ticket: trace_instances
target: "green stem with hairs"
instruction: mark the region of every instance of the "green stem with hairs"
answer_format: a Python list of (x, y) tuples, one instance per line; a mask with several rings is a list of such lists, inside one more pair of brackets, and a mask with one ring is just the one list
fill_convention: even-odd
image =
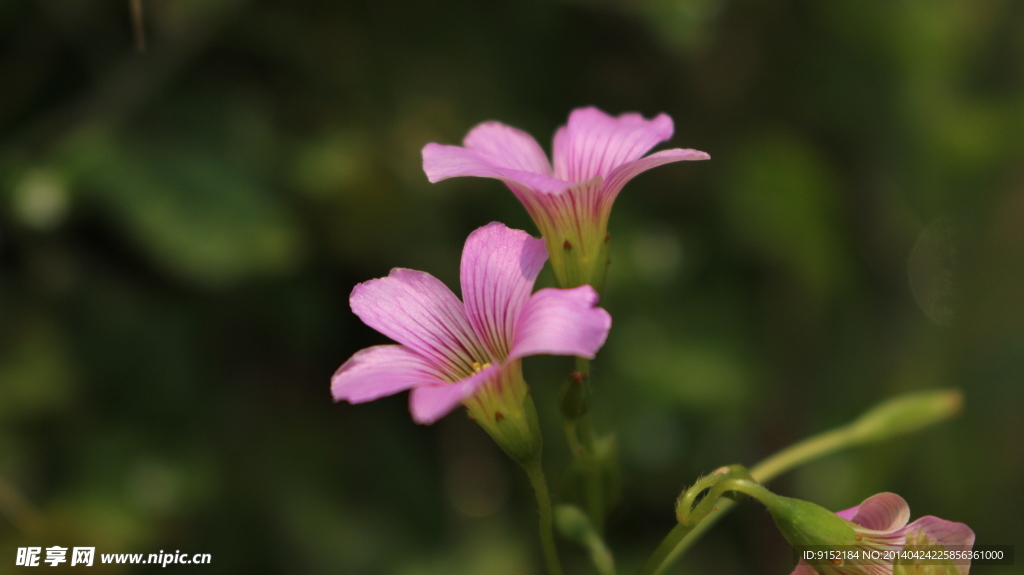
[[(750, 469), (749, 476), (755, 483), (765, 483), (781, 474), (814, 460), (852, 446), (890, 438), (920, 430), (950, 418), (960, 412), (963, 402), (962, 393), (954, 389), (940, 389), (907, 393), (882, 402), (866, 412), (849, 424), (805, 439), (769, 457)], [(672, 529), (640, 571), (640, 575), (656, 575), (662, 572), (687, 550), (722, 516), (730, 510), (735, 503), (726, 499), (696, 523), (688, 527), (678, 524)]]
[(539, 514), (539, 529), (541, 542), (547, 567), (548, 575), (564, 575), (558, 555), (553, 532), (553, 517), (551, 501), (540, 458), (539, 456), (522, 465), (529, 478), (537, 499)]
[[(853, 424), (822, 433), (799, 442), (767, 458), (750, 469), (750, 476), (759, 483), (765, 483), (785, 472), (822, 457), (859, 443), (860, 438)], [(641, 570), (638, 575), (656, 575), (661, 573), (684, 553), (709, 529), (726, 513), (735, 505), (735, 501), (723, 500), (699, 522), (689, 527), (677, 524), (663, 540), (659, 546)]]

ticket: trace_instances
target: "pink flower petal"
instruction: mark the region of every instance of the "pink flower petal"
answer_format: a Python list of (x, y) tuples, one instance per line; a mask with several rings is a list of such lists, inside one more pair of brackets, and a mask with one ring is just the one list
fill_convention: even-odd
[(950, 521), (933, 516), (925, 516), (916, 520), (907, 526), (908, 537), (911, 532), (925, 534), (930, 542), (945, 546), (973, 546), (975, 539), (975, 534), (966, 524)]
[(493, 178), (518, 183), (540, 191), (555, 193), (571, 185), (570, 183), (541, 174), (510, 168), (503, 165), (503, 160), (497, 159), (477, 151), (460, 147), (429, 143), (422, 149), (423, 168), (430, 182), (436, 182), (453, 177), (470, 176)]
[(347, 401), (354, 404), (371, 401), (421, 385), (444, 383), (437, 370), (420, 355), (408, 348), (400, 345), (379, 345), (360, 350), (341, 366), (332, 377), (331, 388), (332, 395), (336, 401)]
[(494, 222), (476, 230), (468, 237), (463, 251), (461, 269), (462, 292), (469, 321), (479, 337), (491, 351), (493, 360), (501, 361), (508, 356), (522, 307), (529, 297), (536, 279), (548, 256), (542, 240), (534, 238), (524, 231), (511, 229), (500, 223)]
[(417, 352), (451, 381), (459, 380), (472, 373), (472, 365), (476, 358), (487, 357), (485, 349), (471, 327), (462, 302), (441, 282), (427, 273), (395, 267), (388, 277), (371, 280), (355, 286), (350, 297), (352, 311), (369, 326)]
[(611, 326), (611, 316), (603, 309), (596, 306), (598, 294), (590, 285), (567, 289), (546, 288), (532, 295), (524, 307), (515, 333), (515, 343), (509, 359), (516, 359), (536, 354), (573, 355), (592, 359), (605, 342)]
[(669, 116), (661, 114), (651, 120), (646, 120), (640, 114), (630, 113), (613, 117), (593, 107), (574, 110), (571, 114), (567, 125), (556, 132), (553, 149), (555, 178), (576, 182), (588, 180), (596, 176), (607, 177), (613, 169), (624, 163), (639, 159), (659, 142), (669, 139), (673, 132), (673, 122)]
[(896, 494), (887, 492), (874, 495), (866, 499), (857, 509), (857, 513), (849, 520), (867, 529), (887, 533), (896, 531), (904, 527), (909, 520), (910, 516), (909, 506), (903, 498)]
[(801, 559), (791, 575), (818, 575), (817, 571), (807, 563)]
[[(940, 545), (948, 549), (959, 547), (968, 548), (972, 547), (975, 541), (975, 534), (966, 524), (946, 520), (933, 516), (923, 516), (907, 526), (906, 531), (908, 541), (918, 539), (922, 533), (930, 544)], [(959, 563), (955, 565), (961, 575), (969, 575), (970, 563), (964, 564)]]
[(498, 377), (501, 365), (492, 365), (460, 381), (450, 384), (428, 385), (416, 387), (410, 394), (410, 411), (415, 422), (422, 424), (431, 424), (449, 413), (465, 400), (471, 397), (485, 384), (493, 377)]
[(607, 177), (605, 185), (608, 194), (614, 198), (629, 181), (638, 175), (655, 167), (669, 163), (681, 161), (710, 160), (709, 154), (694, 149), (671, 149), (657, 152), (648, 156), (622, 164), (612, 170)]
[(479, 152), (495, 160), (498, 166), (551, 177), (552, 170), (546, 155), (534, 138), (521, 130), (494, 121), (482, 123), (468, 133), (463, 142), (465, 148)]
[(844, 519), (851, 521), (856, 515), (860, 508), (860, 505), (853, 507), (842, 511), (836, 512), (836, 515)]

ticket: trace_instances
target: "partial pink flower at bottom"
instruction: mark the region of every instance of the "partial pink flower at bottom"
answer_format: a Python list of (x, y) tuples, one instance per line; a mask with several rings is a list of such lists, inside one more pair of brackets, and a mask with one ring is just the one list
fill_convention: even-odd
[(598, 295), (589, 285), (573, 289), (544, 289), (532, 294), (533, 285), (547, 257), (543, 241), (496, 222), (473, 231), (465, 243), (461, 266), (462, 301), (440, 281), (425, 272), (394, 268), (389, 276), (356, 285), (349, 300), (353, 311), (364, 323), (396, 341), (398, 345), (379, 345), (361, 350), (341, 366), (332, 377), (331, 391), (335, 400), (362, 403), (410, 389), (410, 410), (416, 423), (431, 424), (463, 403), (475, 420), (515, 458), (527, 457), (534, 441), (532, 402), (525, 402), (528, 390), (521, 373), (521, 358), (541, 354), (593, 357), (604, 343), (612, 322), (609, 313), (596, 306)]
[[(880, 493), (868, 498), (861, 505), (835, 513), (850, 523), (854, 529), (858, 551), (884, 551), (897, 552), (909, 547), (940, 546), (950, 549), (965, 550), (973, 546), (975, 538), (973, 531), (965, 524), (946, 520), (933, 516), (925, 516), (909, 524), (910, 514), (909, 506), (903, 498), (893, 493)], [(968, 575), (971, 564), (958, 563), (946, 565), (928, 564), (895, 564), (889, 560), (875, 563), (853, 562), (810, 565), (801, 560), (792, 575), (840, 574), (845, 575)]]
[(504, 182), (523, 204), (544, 237), (558, 284), (566, 288), (589, 284), (600, 290), (606, 273), (608, 241), (607, 225), (612, 206), (618, 194), (631, 179), (652, 168), (672, 162), (709, 159), (709, 154), (691, 149), (668, 149), (644, 156), (651, 148), (673, 136), (673, 120), (665, 113), (648, 120), (635, 113), (611, 116), (594, 107), (573, 110), (566, 125), (557, 130), (553, 143), (553, 166), (535, 139), (525, 132), (498, 122), (485, 122), (472, 129), (463, 140), (463, 147), (429, 143), (422, 149), (423, 167), (429, 181), (435, 182), (454, 177), (472, 176), (498, 179)]

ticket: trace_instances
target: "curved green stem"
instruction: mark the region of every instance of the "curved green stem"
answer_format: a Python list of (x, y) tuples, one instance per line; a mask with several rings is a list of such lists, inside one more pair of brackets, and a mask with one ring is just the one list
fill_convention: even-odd
[(767, 504), (776, 496), (769, 491), (760, 484), (749, 479), (739, 478), (724, 479), (715, 484), (705, 498), (700, 501), (694, 508), (684, 507), (677, 510), (677, 518), (682, 525), (696, 525), (702, 522), (706, 517), (720, 508), (719, 501), (727, 492), (738, 492), (756, 498)]
[[(922, 429), (956, 415), (962, 407), (963, 399), (961, 392), (953, 388), (909, 393), (886, 400), (866, 412), (849, 424), (805, 439), (769, 457), (750, 469), (749, 475), (755, 484), (765, 483), (785, 472), (811, 461), (852, 446), (893, 437)], [(656, 575), (669, 566), (724, 514), (734, 505), (734, 501), (723, 501), (689, 529), (678, 525), (667, 535), (641, 571), (641, 575)], [(698, 493), (690, 497), (689, 492), (683, 496), (687, 503), (691, 503)]]
[[(858, 438), (852, 431), (851, 427), (848, 426), (828, 431), (797, 443), (769, 457), (750, 469), (751, 478), (760, 483), (765, 483), (783, 473), (808, 462), (840, 450), (856, 443)], [(687, 550), (726, 513), (731, 509), (735, 502), (726, 500), (719, 502), (717, 508), (709, 512), (702, 520), (688, 528), (678, 524), (663, 540), (655, 552), (641, 570), (639, 575), (656, 575), (661, 573)]]
[(600, 536), (595, 533), (587, 540), (586, 545), (590, 553), (592, 561), (599, 575), (616, 575), (616, 570), (613, 556)]
[(549, 575), (563, 575), (562, 569), (555, 544), (553, 530), (553, 517), (550, 496), (539, 456), (523, 465), (535, 492), (539, 511), (539, 528), (541, 542)]
[(781, 474), (814, 460), (848, 447), (856, 443), (856, 436), (846, 427), (828, 431), (801, 441), (769, 457), (751, 468), (750, 473), (754, 480), (763, 483), (767, 482)]
[(555, 512), (555, 522), (560, 534), (584, 547), (588, 552), (598, 575), (616, 575), (615, 561), (613, 556), (601, 537), (594, 529), (586, 513), (577, 506), (567, 504), (556, 507)]
[[(689, 533), (693, 532), (693, 527), (684, 525), (677, 523), (665, 538), (661, 542), (657, 548), (644, 564), (637, 575), (655, 575), (662, 572), (672, 561), (673, 557), (677, 555), (676, 550)], [(704, 524), (700, 523), (697, 527)]]

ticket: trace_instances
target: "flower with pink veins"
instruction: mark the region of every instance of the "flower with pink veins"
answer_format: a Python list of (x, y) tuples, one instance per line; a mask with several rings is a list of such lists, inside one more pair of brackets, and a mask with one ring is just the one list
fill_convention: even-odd
[(461, 272), (462, 301), (440, 281), (425, 272), (396, 268), (388, 276), (356, 285), (350, 297), (351, 309), (363, 322), (399, 343), (373, 346), (359, 351), (339, 368), (332, 378), (331, 392), (336, 401), (366, 402), (410, 389), (410, 410), (416, 422), (429, 425), (462, 404), (482, 427), (518, 462), (533, 457), (539, 449), (535, 415), (521, 371), (521, 358), (541, 354), (593, 357), (605, 341), (612, 322), (609, 313), (596, 306), (598, 295), (589, 285), (573, 289), (544, 289), (530, 295), (535, 281), (547, 257), (543, 241), (495, 222), (474, 231), (467, 239), (462, 255)]
[[(908, 525), (910, 514), (909, 506), (903, 498), (893, 493), (880, 493), (868, 498), (858, 506), (835, 513), (840, 517), (848, 521), (853, 529), (857, 549), (861, 551), (881, 550), (888, 551), (899, 551), (909, 547), (942, 548), (960, 550), (967, 550), (973, 546), (975, 538), (973, 531), (965, 524), (946, 520), (933, 516), (925, 516)], [(892, 561), (880, 561), (876, 563), (852, 562), (819, 564), (812, 566), (801, 560), (793, 575), (839, 574), (846, 575), (969, 575), (970, 563), (944, 564), (908, 564), (899, 562), (894, 566)]]
[(670, 138), (674, 130), (672, 118), (663, 113), (648, 121), (636, 112), (613, 117), (593, 107), (573, 110), (566, 126), (560, 127), (554, 136), (552, 165), (538, 143), (525, 132), (497, 122), (486, 122), (475, 127), (465, 137), (462, 147), (429, 143), (422, 150), (424, 171), (431, 182), (462, 176), (488, 177), (502, 180), (525, 206), (545, 240), (557, 281), (562, 288), (588, 284), (601, 290), (607, 268), (609, 235), (607, 225), (613, 202), (625, 184), (641, 173), (659, 165), (678, 161), (710, 159), (708, 154), (693, 149), (671, 149), (644, 156), (655, 145)]

